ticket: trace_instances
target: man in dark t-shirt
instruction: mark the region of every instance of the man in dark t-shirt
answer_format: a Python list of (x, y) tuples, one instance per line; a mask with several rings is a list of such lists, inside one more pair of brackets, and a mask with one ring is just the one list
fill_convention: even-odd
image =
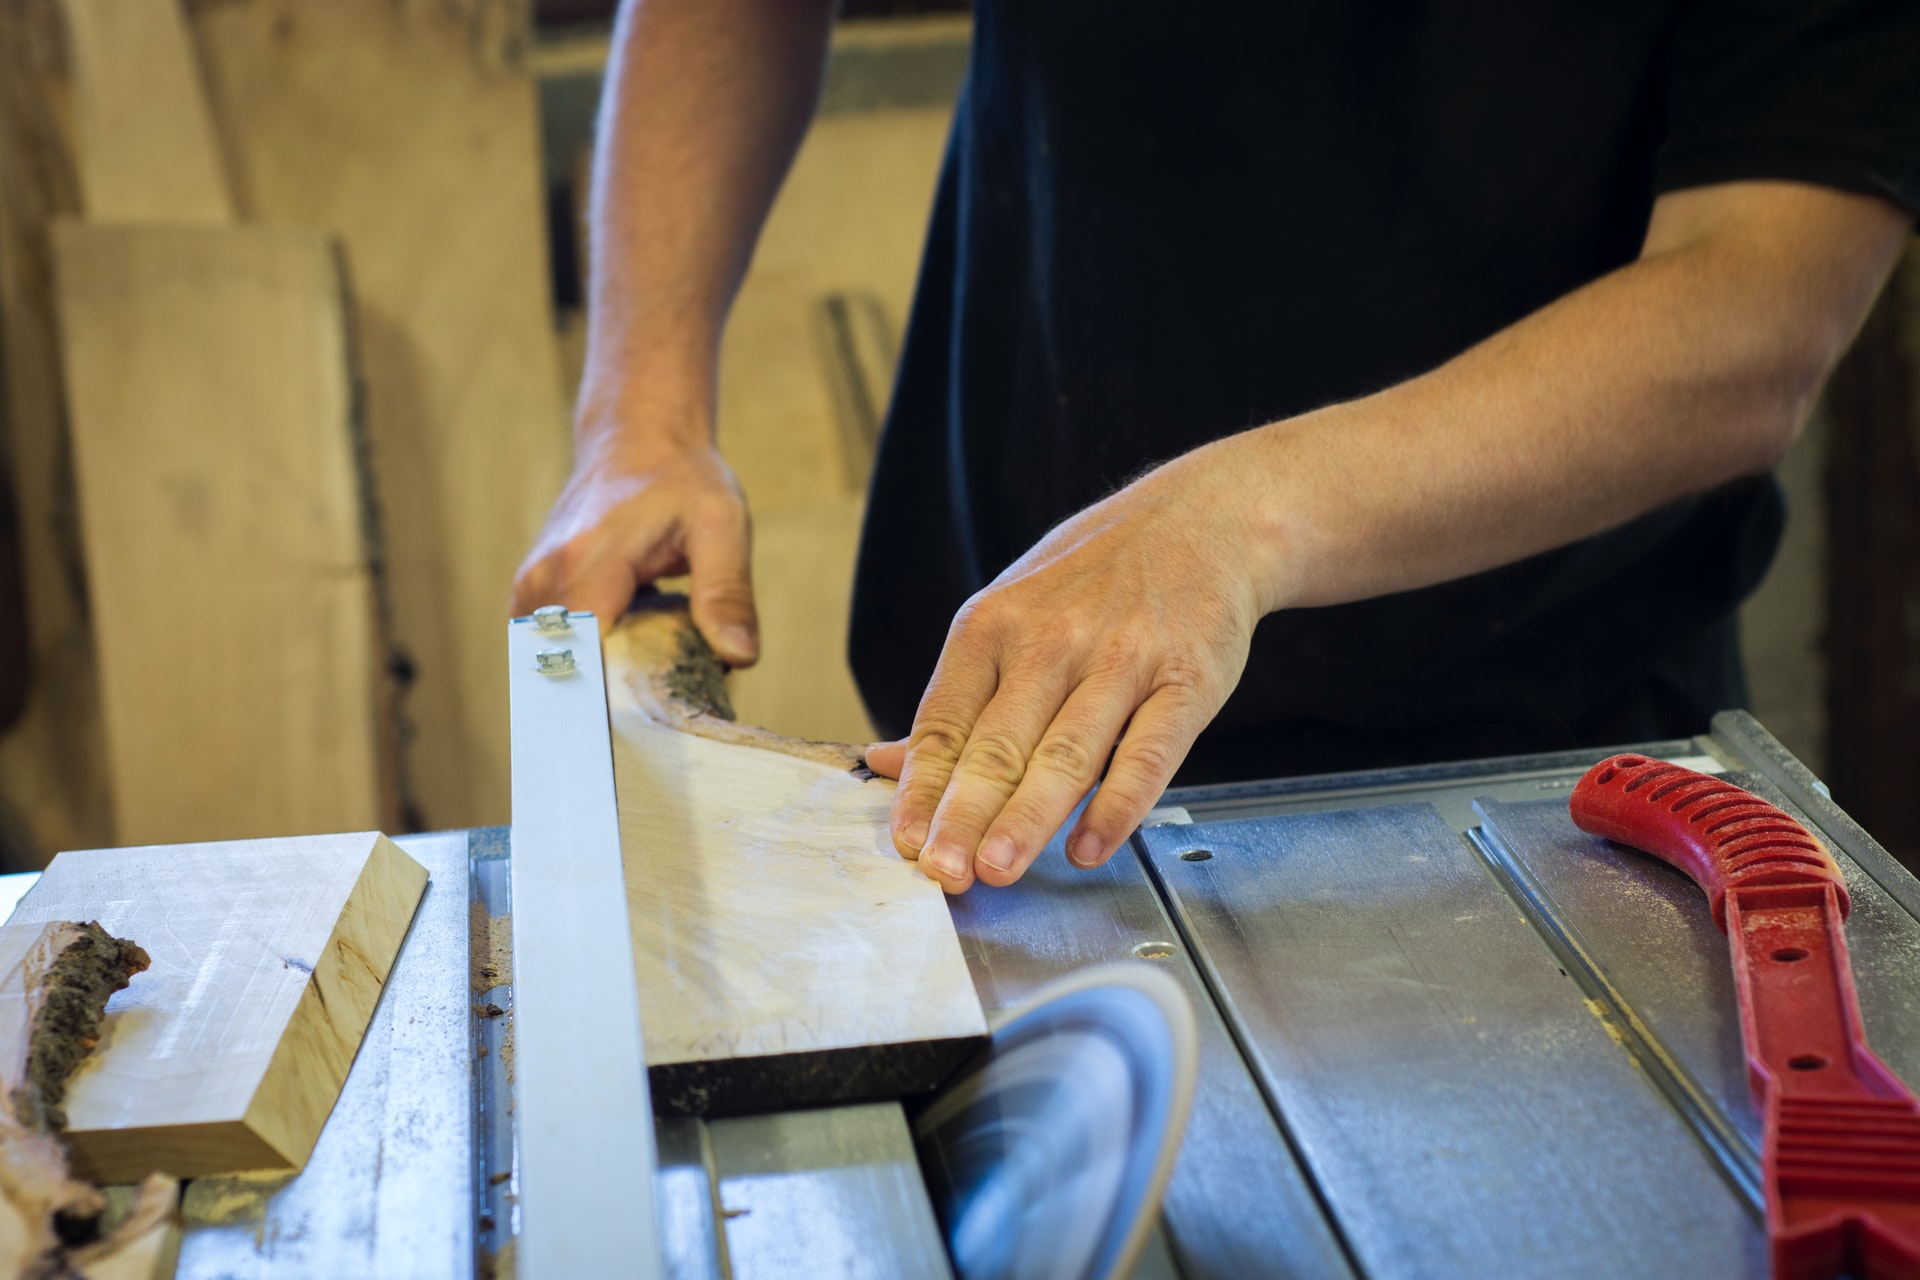
[[(883, 743), (869, 761), (900, 780), (894, 842), (948, 889), (1015, 880), (1102, 775), (1066, 846), (1078, 865), (1104, 862), (1170, 781), (1218, 780), (1602, 744), (1698, 731), (1711, 711), (1743, 701), (1732, 613), (1770, 561), (1783, 512), (1770, 474), (1899, 254), (1920, 201), (1920, 7), (1907, 0), (1691, 0), (1163, 5), (997, 2), (977, 5), (973, 63), (956, 118), (859, 556), (850, 656)], [(710, 430), (717, 335), (758, 229), (816, 96), (831, 6), (814, 0), (654, 0), (621, 18), (602, 125), (589, 360), (579, 406), (577, 470), (516, 584), (516, 600), (619, 612), (637, 585), (690, 568), (696, 622), (729, 661), (755, 656), (746, 513)]]

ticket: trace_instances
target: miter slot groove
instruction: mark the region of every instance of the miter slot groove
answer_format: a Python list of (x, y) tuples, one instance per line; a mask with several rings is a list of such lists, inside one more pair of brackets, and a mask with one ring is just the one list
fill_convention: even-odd
[(1220, 1023), (1258, 1085), (1258, 1090), (1279, 1132), (1350, 1272), (1356, 1277), (1368, 1274), (1334, 1207), (1329, 1191), (1308, 1157), (1302, 1142), (1261, 1072), (1252, 1068), (1259, 1058), (1239, 1018), (1232, 1015), (1233, 1004), (1211, 956), (1195, 934), (1181, 899), (1165, 882), (1140, 830), (1134, 832), (1130, 843), (1199, 978), (1220, 1016)]
[(1468, 843), (1556, 957), (1568, 977), (1583, 991), (1611, 1034), (1700, 1143), (1755, 1218), (1765, 1217), (1760, 1158), (1698, 1081), (1645, 1022), (1609, 978), (1592, 951), (1527, 867), (1484, 824), (1466, 832)]

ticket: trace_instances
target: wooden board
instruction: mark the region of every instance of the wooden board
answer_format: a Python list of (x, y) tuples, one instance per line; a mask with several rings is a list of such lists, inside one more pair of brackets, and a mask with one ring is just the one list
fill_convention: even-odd
[(97, 1182), (126, 1182), (158, 1169), (183, 1177), (248, 1169), (301, 1167), (312, 1148), (343, 1082), (426, 884), (427, 871), (379, 833), (63, 852), (19, 904), (9, 924), (92, 918), (114, 935), (138, 941), (152, 956), (152, 967), (108, 1004), (106, 1030), (93, 1056), (72, 1080), (66, 1105), (74, 1169)]
[(570, 456), (550, 306), (533, 86), (522, 65), (526, 6), (480, 0), (398, 5), (385, 0), (237, 0), (195, 7), (192, 19), (240, 210), (254, 220), (325, 227), (339, 234), (351, 264), (371, 448), (382, 507), (386, 585), (401, 664), (414, 677), (401, 706), (410, 728), (403, 765), (416, 826), (447, 827), (501, 823), (508, 818), (508, 722), (499, 637), (512, 576), (564, 480)]
[(177, 0), (61, 0), (73, 78), (75, 124), (83, 205), (89, 220), (228, 224), (235, 217), (193, 51)]
[(341, 281), (335, 248), (324, 235), (294, 229), (66, 226), (55, 237), (66, 380), (119, 839), (138, 842), (281, 835), (386, 825), (383, 671), (366, 553)]
[(656, 1111), (710, 1113), (891, 1098), (933, 1089), (976, 1047), (985, 1031), (984, 1019), (941, 889), (892, 849), (886, 822), (894, 784), (847, 768), (848, 749), (812, 744), (789, 744), (814, 758), (701, 736), (664, 722), (655, 681), (685, 615), (643, 614), (626, 618), (605, 640), (615, 776), (643, 1030)]
[(10, 470), (21, 542), (27, 612), (27, 661), (31, 682), (23, 718), (0, 739), (0, 801), (22, 833), (31, 865), (42, 866), (54, 850), (113, 843), (100, 704), (81, 560), (56, 334), (48, 222), (80, 208), (70, 129), (63, 30), (55, 0), (0, 4), (0, 371)]

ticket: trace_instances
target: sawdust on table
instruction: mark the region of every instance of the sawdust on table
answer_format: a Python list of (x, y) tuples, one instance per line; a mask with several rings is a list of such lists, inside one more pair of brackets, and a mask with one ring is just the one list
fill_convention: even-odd
[(510, 1236), (496, 1252), (490, 1254), (482, 1250), (477, 1257), (477, 1269), (478, 1280), (514, 1280), (517, 1268), (516, 1250), (517, 1238)]
[(187, 1185), (181, 1201), (182, 1216), (189, 1226), (205, 1225), (220, 1226), (264, 1220), (271, 1197), (296, 1176), (293, 1170), (268, 1170), (192, 1179)]
[(484, 903), (475, 898), (470, 904), (470, 986), (474, 994), (479, 995), (512, 981), (511, 933), (511, 913), (495, 916), (489, 914)]

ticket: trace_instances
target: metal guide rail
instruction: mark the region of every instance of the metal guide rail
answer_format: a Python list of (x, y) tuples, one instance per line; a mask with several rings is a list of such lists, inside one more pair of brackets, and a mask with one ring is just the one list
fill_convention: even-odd
[[(1105, 869), (1071, 870), (1056, 842), (1014, 889), (974, 891), (950, 904), (983, 1005), (1005, 1010), (1054, 977), (1090, 964), (1137, 956), (1164, 967), (1193, 995), (1202, 1031), (1201, 1085), (1156, 1239), (1136, 1276), (1765, 1275), (1765, 1239), (1757, 1185), (1759, 1126), (1750, 1103), (1725, 947), (1697, 887), (1663, 864), (1597, 843), (1571, 826), (1565, 797), (1599, 751), (1180, 791)], [(505, 830), (408, 838), (434, 879), (314, 1159), (298, 1178), (204, 1179), (188, 1186), (182, 1278), (539, 1274), (524, 1252), (526, 1154), (516, 1139), (520, 1009), (504, 953), (520, 874)], [(583, 1253), (618, 1261), (621, 1274), (685, 1277), (944, 1276), (949, 1268), (899, 1104), (652, 1125), (658, 1163), (650, 1187), (584, 1170), (583, 1183), (624, 1212), (569, 1227)], [(1702, 738), (1636, 748), (1746, 785), (1808, 822), (1839, 858), (1855, 903), (1848, 930), (1867, 1035), (1897, 1073), (1920, 1082), (1920, 885), (1829, 801), (1822, 786), (1747, 715), (1727, 714)], [(658, 1255), (631, 1248), (657, 1232)]]

